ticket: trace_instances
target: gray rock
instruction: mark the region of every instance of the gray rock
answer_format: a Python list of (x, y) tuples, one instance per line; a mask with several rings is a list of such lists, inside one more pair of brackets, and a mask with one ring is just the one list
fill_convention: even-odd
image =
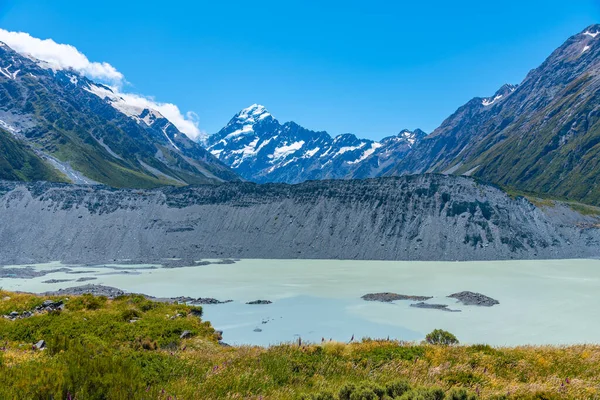
[(272, 304), (272, 301), (266, 300), (257, 300), (249, 302), (245, 303), (247, 304), (250, 305), (265, 305)]
[(73, 281), (74, 280), (68, 279), (52, 279), (44, 281), (42, 283), (50, 284), (61, 283)]
[(180, 335), (180, 339), (186, 339), (192, 337), (192, 333), (193, 332), (186, 330)]
[(462, 292), (453, 294), (448, 296), (449, 298), (453, 298), (458, 300), (465, 305), (474, 305), (478, 306), (491, 307), (500, 304), (499, 301), (479, 293), (467, 291)]
[(77, 279), (76, 282), (84, 282), (89, 281), (96, 280), (99, 278), (95, 277), (84, 277)]
[[(59, 260), (66, 263), (95, 265), (129, 259), (144, 263), (159, 263), (175, 255), (183, 260), (235, 258), (426, 260), (473, 260), (587, 258), (600, 257), (600, 230), (592, 227), (582, 228), (580, 222), (590, 222), (591, 217), (576, 214), (566, 222), (545, 208), (538, 208), (523, 198), (512, 198), (498, 188), (466, 177), (434, 175), (411, 176), (345, 181), (312, 181), (296, 185), (237, 183), (143, 190), (127, 190), (47, 183), (0, 182), (0, 264), (13, 265)], [(183, 226), (192, 226), (194, 231), (168, 232)]]
[(425, 301), (430, 299), (433, 297), (421, 296), (416, 296), (404, 295), (393, 293), (386, 292), (384, 293), (377, 293), (367, 294), (361, 297), (367, 301), (391, 302), (400, 300), (421, 301)]
[(86, 285), (62, 289), (57, 290), (59, 291), (47, 292), (43, 293), (43, 295), (50, 296), (76, 295), (91, 294), (97, 296), (105, 296), (109, 298), (113, 298), (121, 296), (125, 294), (125, 292), (119, 289), (112, 287), (100, 285), (87, 284), (89, 285)]
[(457, 310), (451, 309), (448, 308), (448, 305), (438, 304), (432, 304), (421, 302), (413, 304), (409, 306), (416, 308), (428, 309), (432, 309), (450, 312), (461, 312), (461, 310)]
[(45, 348), (46, 346), (46, 342), (43, 340), (39, 340), (34, 346), (35, 349), (41, 350)]
[(255, 328), (254, 331), (255, 332), (259, 333), (262, 332), (262, 329), (258, 328)]

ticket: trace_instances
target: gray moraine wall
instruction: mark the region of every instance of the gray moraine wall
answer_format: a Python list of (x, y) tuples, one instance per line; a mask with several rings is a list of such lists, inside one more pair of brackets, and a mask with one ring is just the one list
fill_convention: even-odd
[(126, 260), (152, 263), (167, 257), (197, 260), (204, 258), (331, 259), (416, 260), (469, 260), (579, 258), (600, 257), (600, 232), (598, 218), (580, 215), (561, 203), (546, 209), (537, 208), (524, 198), (512, 199), (499, 189), (465, 177), (434, 175), (420, 175), (362, 180), (305, 182), (299, 185), (238, 183), (177, 188), (171, 187), (148, 190), (119, 190), (106, 187), (43, 183), (0, 182), (0, 265), (61, 261), (68, 263), (102, 263)]

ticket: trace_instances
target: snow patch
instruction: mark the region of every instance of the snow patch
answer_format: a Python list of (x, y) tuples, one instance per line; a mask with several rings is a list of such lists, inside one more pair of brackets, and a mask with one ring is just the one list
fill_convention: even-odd
[(275, 136), (273, 137), (268, 139), (262, 142), (256, 150), (256, 152), (258, 152), (267, 145), (273, 140), (274, 140), (279, 136)]
[(587, 31), (583, 33), (585, 35), (590, 37), (595, 38), (600, 34), (600, 31), (590, 32), (592, 31)]
[(355, 164), (359, 163), (363, 161), (373, 154), (377, 149), (382, 147), (383, 145), (377, 142), (373, 142), (375, 143), (372, 143), (371, 147), (365, 151), (363, 153), (360, 158), (354, 161), (349, 161), (348, 164)]
[(252, 142), (246, 145), (242, 148), (240, 149), (231, 151), (232, 154), (240, 154), (242, 155), (242, 159), (255, 155), (257, 151), (256, 146), (258, 144), (259, 138), (255, 138)]
[(254, 132), (253, 127), (253, 125), (244, 125), (242, 128), (235, 131), (229, 134), (224, 139), (231, 138), (249, 133), (253, 133)]
[(7, 66), (9, 67), (4, 68), (0, 67), (0, 73), (1, 73), (8, 78), (12, 80), (16, 80), (16, 78), (20, 70), (16, 70), (15, 72), (10, 72), (9, 68), (13, 66), (11, 65)]
[(311, 150), (306, 151), (303, 157), (304, 158), (310, 158), (314, 156), (320, 149), (321, 148), (317, 147)]
[(336, 157), (350, 151), (354, 151), (360, 149), (365, 146), (366, 143), (362, 143), (361, 145), (357, 146), (346, 146), (339, 149), (339, 151), (332, 157)]
[(304, 141), (297, 141), (299, 142), (295, 142), (290, 145), (286, 145), (279, 147), (274, 150), (273, 157), (275, 159), (279, 159), (287, 156), (297, 151), (302, 148), (305, 143)]
[(409, 144), (410, 146), (414, 145), (414, 144), (416, 140), (416, 136), (413, 132), (407, 131), (403, 131), (401, 134), (401, 138), (405, 139)]
[(587, 45), (583, 48), (582, 53), (584, 53), (590, 49), (590, 47), (591, 46)]
[(489, 106), (493, 105), (494, 103), (503, 98), (503, 95), (499, 94), (492, 99), (489, 98), (482, 101), (482, 105), (486, 107)]
[(244, 109), (237, 115), (236, 119), (240, 122), (246, 124), (253, 124), (266, 118), (272, 115), (263, 106), (258, 104), (254, 104)]
[(169, 121), (162, 129), (162, 131), (169, 142), (173, 147), (179, 151), (181, 150), (174, 144), (174, 143), (168, 135), (166, 131), (169, 126), (170, 128), (171, 124)]
[[(105, 86), (102, 86), (91, 84), (83, 88), (87, 91), (95, 95), (108, 102), (111, 106), (139, 123), (143, 122), (150, 127), (157, 119), (165, 118), (158, 111), (146, 108), (133, 104), (117, 94), (115, 91)], [(141, 116), (147, 109), (147, 114), (142, 118)], [(76, 77), (72, 77), (70, 81), (76, 84), (77, 81), (73, 82), (73, 78), (77, 79)]]
[(13, 134), (17, 134), (21, 131), (20, 130), (9, 124), (4, 121), (0, 120), (0, 127), (8, 131)]

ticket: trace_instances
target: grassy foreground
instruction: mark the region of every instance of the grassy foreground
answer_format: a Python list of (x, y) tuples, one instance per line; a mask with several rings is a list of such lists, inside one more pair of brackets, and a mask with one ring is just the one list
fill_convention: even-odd
[[(12, 321), (0, 316), (0, 399), (307, 399), (330, 400), (420, 399), (427, 400), (460, 399), (600, 399), (600, 346), (493, 348), (485, 345), (467, 346), (439, 346), (368, 340), (353, 344), (329, 343), (322, 345), (282, 345), (269, 348), (241, 347), (222, 347), (210, 323), (202, 320), (200, 307), (152, 302), (140, 296), (132, 295), (110, 300), (88, 296), (49, 299), (64, 300), (65, 308), (61, 311), (44, 312), (31, 317)], [(0, 315), (31, 310), (49, 298), (0, 291)], [(48, 344), (45, 350), (34, 349), (32, 345), (42, 339)], [(180, 340), (183, 331), (189, 331), (191, 336)]]

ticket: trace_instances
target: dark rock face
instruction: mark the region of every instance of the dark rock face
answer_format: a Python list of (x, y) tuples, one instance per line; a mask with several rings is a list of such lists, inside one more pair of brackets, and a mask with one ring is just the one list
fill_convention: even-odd
[(123, 259), (154, 263), (163, 259), (176, 257), (186, 260), (242, 258), (416, 260), (482, 260), (548, 258), (587, 258), (600, 256), (600, 230), (579, 223), (596, 224), (594, 218), (573, 212), (568, 221), (556, 213), (537, 208), (523, 198), (512, 199), (499, 189), (465, 177), (437, 175), (423, 175), (359, 180), (313, 181), (296, 185), (237, 183), (180, 188), (169, 187), (151, 190), (121, 190), (64, 184), (0, 182), (0, 265), (18, 265), (59, 260), (69, 264), (114, 264)]
[(273, 182), (298, 183), (308, 180), (325, 179), (367, 178), (381, 175), (393, 166), (400, 159), (409, 152), (414, 144), (426, 136), (424, 132), (418, 129), (414, 131), (404, 130), (395, 136), (387, 137), (378, 142), (366, 139), (360, 139), (352, 134), (344, 134), (332, 137), (326, 132), (317, 132), (306, 129), (293, 122), (281, 124), (262, 106), (255, 104), (239, 112), (222, 130), (208, 138), (206, 143), (209, 151), (247, 180), (262, 183)]
[(421, 296), (416, 296), (404, 295), (393, 293), (386, 292), (384, 293), (379, 293), (367, 294), (361, 297), (363, 299), (367, 301), (391, 302), (401, 300), (420, 301), (425, 301), (430, 299), (433, 297)]
[(249, 302), (245, 303), (247, 304), (250, 305), (265, 305), (272, 304), (272, 301), (266, 300), (257, 300)]
[(500, 304), (499, 301), (479, 293), (464, 291), (465, 292), (456, 293), (448, 296), (449, 298), (453, 298), (458, 300), (465, 305), (471, 305), (489, 307)]
[(432, 309), (450, 312), (461, 312), (461, 310), (455, 310), (447, 308), (449, 307), (448, 305), (438, 304), (432, 304), (421, 302), (418, 303), (412, 304), (409, 306), (416, 308), (428, 309)]
[(600, 103), (600, 36), (595, 34), (600, 30), (600, 25), (593, 25), (570, 38), (547, 58), (541, 66), (531, 71), (519, 86), (504, 85), (492, 98), (475, 98), (460, 108), (432, 133), (414, 146), (411, 152), (392, 169), (393, 174), (409, 174), (429, 172), (472, 175), (493, 182), (528, 191), (545, 193), (600, 205), (600, 186), (594, 183), (600, 179), (600, 150), (597, 145), (600, 122), (596, 111)]

